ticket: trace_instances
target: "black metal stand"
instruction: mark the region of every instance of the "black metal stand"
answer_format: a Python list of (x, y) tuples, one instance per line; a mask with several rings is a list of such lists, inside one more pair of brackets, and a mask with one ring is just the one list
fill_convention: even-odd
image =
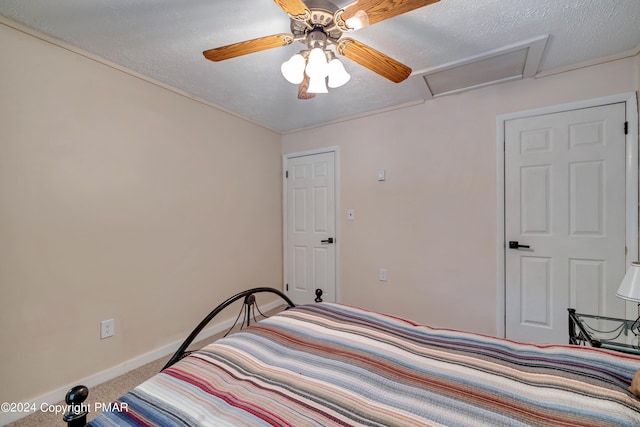
[[(591, 346), (596, 347), (601, 347), (601, 342), (594, 340), (592, 340), (590, 335), (585, 329), (581, 322), (577, 319), (576, 314), (576, 310), (572, 308), (568, 308), (569, 315), (568, 319), (569, 325), (569, 344), (576, 345), (582, 345), (588, 342)], [(576, 328), (577, 326), (580, 332), (576, 335)]]
[[(580, 313), (577, 313), (575, 309), (569, 307), (568, 327), (569, 325), (569, 344), (578, 345), (589, 345), (593, 347), (602, 348), (634, 354), (640, 354), (640, 347), (636, 344), (630, 343), (627, 337), (630, 333), (637, 338), (640, 337), (640, 318), (633, 320)], [(609, 322), (610, 327), (605, 330), (599, 327), (597, 328), (587, 322), (587, 320)]]

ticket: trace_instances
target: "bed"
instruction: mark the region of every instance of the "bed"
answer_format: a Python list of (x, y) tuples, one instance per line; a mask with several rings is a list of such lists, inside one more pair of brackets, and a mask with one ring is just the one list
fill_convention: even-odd
[(117, 400), (110, 411), (105, 411), (88, 424), (93, 427), (141, 425), (164, 426), (346, 426), (350, 425), (393, 426), (640, 426), (640, 400), (628, 390), (633, 377), (640, 367), (640, 357), (593, 348), (564, 345), (539, 346), (454, 330), (432, 328), (400, 318), (345, 305), (325, 302), (290, 308), (219, 340), (200, 350), (175, 356), (161, 372)]

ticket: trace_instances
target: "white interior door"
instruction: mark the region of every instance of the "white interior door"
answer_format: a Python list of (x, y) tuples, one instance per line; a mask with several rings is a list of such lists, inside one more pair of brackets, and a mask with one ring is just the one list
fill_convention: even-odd
[(311, 303), (316, 299), (316, 289), (322, 289), (322, 301), (332, 302), (336, 301), (336, 252), (335, 151), (288, 158), (286, 166), (286, 281), (285, 290), (291, 299), (297, 304)]
[[(625, 143), (624, 126), (626, 113), (624, 102), (608, 105), (505, 121), (505, 292), (506, 338), (539, 343), (567, 343), (567, 307), (575, 308), (580, 312), (625, 318), (625, 302), (614, 295), (626, 270)], [(529, 247), (509, 248), (510, 241)]]

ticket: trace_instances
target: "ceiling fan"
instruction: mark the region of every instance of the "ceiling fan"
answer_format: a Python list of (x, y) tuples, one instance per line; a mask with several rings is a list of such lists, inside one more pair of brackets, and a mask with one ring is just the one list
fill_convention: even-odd
[[(348, 33), (439, 1), (440, 0), (356, 0), (342, 9), (325, 0), (307, 0), (308, 6), (301, 0), (273, 0), (291, 19), (291, 32), (271, 35), (211, 49), (203, 52), (205, 58), (217, 62), (273, 48), (289, 45), (298, 40), (310, 49), (301, 53), (304, 59), (302, 66), (307, 72), (300, 71), (296, 81), (299, 85), (298, 98), (303, 99), (313, 98), (315, 91), (311, 90), (314, 78), (309, 79), (309, 67), (304, 68), (305, 63), (310, 64), (310, 52), (319, 48), (326, 56), (325, 66), (329, 64), (336, 56), (325, 47), (333, 45), (337, 53), (350, 59), (389, 80), (396, 83), (404, 81), (411, 73), (411, 68), (372, 48), (351, 38), (342, 37), (344, 33)], [(329, 76), (329, 87), (338, 87), (331, 85), (331, 76)], [(322, 80), (329, 74), (322, 70), (325, 75)]]

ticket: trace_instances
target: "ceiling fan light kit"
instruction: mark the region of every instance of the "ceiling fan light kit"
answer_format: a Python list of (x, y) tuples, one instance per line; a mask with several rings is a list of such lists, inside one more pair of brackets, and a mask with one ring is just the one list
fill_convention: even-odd
[(283, 63), (281, 67), (281, 71), (286, 80), (293, 84), (297, 85), (301, 83), (304, 79), (304, 73), (306, 64), (306, 60), (302, 54), (299, 53), (294, 55), (287, 61)]
[(325, 79), (320, 77), (309, 77), (309, 85), (307, 89), (307, 92), (312, 93), (328, 93), (328, 89), (327, 88)]
[(311, 50), (308, 58), (307, 65), (305, 69), (306, 74), (311, 78), (323, 78), (328, 76), (328, 63), (325, 56), (324, 51), (320, 48), (316, 47)]
[(345, 69), (343, 64), (336, 58), (333, 58), (328, 65), (329, 72), (328, 79), (328, 84), (329, 88), (337, 88), (342, 86), (348, 82), (351, 77)]
[(341, 9), (326, 0), (273, 0), (290, 18), (292, 34), (278, 34), (241, 42), (204, 51), (205, 58), (216, 62), (277, 47), (285, 46), (297, 41), (306, 45), (308, 49), (294, 55), (281, 66), (281, 71), (286, 80), (298, 86), (298, 99), (312, 99), (305, 94), (328, 93), (327, 85), (333, 89), (344, 85), (351, 79), (344, 66), (326, 46), (334, 45), (337, 53), (396, 83), (403, 81), (411, 75), (411, 68), (364, 44), (349, 38), (340, 40), (343, 34), (411, 11), (436, 2), (440, 0), (357, 0)]

